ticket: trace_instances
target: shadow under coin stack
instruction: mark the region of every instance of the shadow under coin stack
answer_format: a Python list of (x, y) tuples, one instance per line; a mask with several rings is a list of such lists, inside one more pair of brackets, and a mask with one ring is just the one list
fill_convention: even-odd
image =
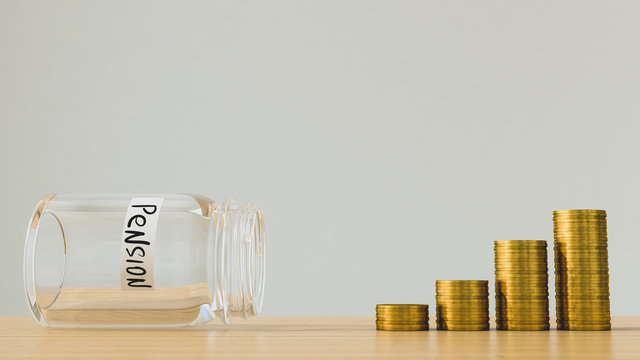
[(547, 242), (543, 240), (504, 240), (494, 242), (495, 264), (496, 318), (496, 329), (501, 330), (549, 330), (548, 280), (547, 259)]
[(406, 331), (415, 331), (428, 330), (429, 326), (428, 309), (428, 305), (418, 304), (378, 304), (376, 307), (376, 330)]
[(556, 300), (557, 326), (559, 330), (609, 330), (611, 326), (609, 291), (608, 258), (608, 249), (606, 212), (602, 210), (562, 210), (553, 212), (555, 248)]
[(488, 280), (436, 280), (436, 304), (437, 326), (437, 330), (489, 330)]

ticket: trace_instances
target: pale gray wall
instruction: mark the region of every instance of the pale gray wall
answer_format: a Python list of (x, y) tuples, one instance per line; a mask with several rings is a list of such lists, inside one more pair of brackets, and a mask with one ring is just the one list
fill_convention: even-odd
[(0, 315), (26, 315), (21, 272), (24, 233), (32, 208), (42, 195), (53, 192), (196, 192), (218, 199), (230, 196), (262, 205), (268, 226), (268, 275), (264, 315), (367, 315), (380, 302), (434, 302), (434, 280), (457, 278), (492, 278), (492, 240), (513, 238), (552, 239), (551, 210), (569, 208), (603, 208), (609, 211), (612, 308), (615, 315), (638, 315), (639, 273), (640, 166), (636, 160), (640, 149), (640, 3), (633, 1), (233, 1), (223, 2), (167, 1), (0, 1), (0, 220), (3, 232), (0, 256)]

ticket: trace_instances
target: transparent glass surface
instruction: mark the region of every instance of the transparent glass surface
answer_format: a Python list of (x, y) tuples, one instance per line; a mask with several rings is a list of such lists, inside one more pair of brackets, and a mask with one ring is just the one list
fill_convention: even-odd
[[(247, 317), (259, 313), (263, 297), (265, 257), (264, 225), (261, 210), (251, 204), (239, 205), (230, 200), (217, 203), (205, 197), (186, 194), (154, 194), (86, 195), (65, 194), (47, 196), (38, 203), (28, 227), (24, 257), (24, 272), (25, 288), (30, 309), (36, 321), (45, 326), (59, 327), (72, 326), (184, 326), (201, 324), (217, 318), (228, 323), (233, 315)], [(120, 271), (122, 235), (128, 205), (133, 197), (163, 197), (163, 202), (159, 212), (153, 262), (154, 288), (147, 291), (122, 291), (120, 284)]]

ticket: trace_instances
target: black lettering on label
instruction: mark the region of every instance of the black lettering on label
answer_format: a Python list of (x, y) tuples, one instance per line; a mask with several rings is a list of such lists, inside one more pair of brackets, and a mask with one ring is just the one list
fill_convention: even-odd
[(127, 278), (127, 286), (132, 287), (138, 287), (151, 288), (152, 286), (148, 284), (139, 284), (137, 283), (144, 282), (145, 282), (145, 279), (129, 278)]
[(136, 276), (141, 276), (145, 275), (147, 271), (146, 270), (144, 267), (138, 266), (134, 266), (132, 267), (127, 267), (126, 271), (131, 275)]
[(133, 239), (139, 236), (143, 236), (146, 234), (143, 232), (130, 230), (126, 230), (125, 233), (127, 234), (131, 234), (131, 236), (126, 237), (124, 241), (127, 243), (132, 244), (137, 244), (150, 245), (150, 242), (142, 240), (135, 240)]
[[(142, 208), (143, 208), (143, 210), (146, 214), (150, 215), (154, 214), (157, 210), (157, 206), (155, 205), (134, 205), (131, 207)], [(149, 212), (148, 210), (147, 212), (147, 208), (153, 208), (153, 211)]]
[(146, 223), (146, 217), (145, 219), (144, 215), (135, 215), (128, 220), (127, 227), (129, 228), (131, 227), (133, 222), (135, 222), (136, 225), (140, 227), (143, 227)]
[(155, 197), (157, 198), (132, 198), (127, 209), (124, 220), (122, 236), (120, 271), (120, 282), (122, 290), (147, 290), (135, 288), (146, 288), (153, 289), (154, 285), (154, 250), (159, 217), (163, 198)]
[[(132, 249), (127, 248), (126, 250), (127, 254), (131, 257), (135, 256), (135, 252), (139, 250), (140, 254), (136, 256), (143, 257), (145, 256), (145, 251), (142, 247), (138, 246), (137, 246)], [(127, 261), (129, 261), (128, 259)]]

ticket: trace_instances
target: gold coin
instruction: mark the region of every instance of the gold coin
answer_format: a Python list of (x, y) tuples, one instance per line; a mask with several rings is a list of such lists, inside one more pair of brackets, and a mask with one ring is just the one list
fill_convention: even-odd
[[(538, 295), (530, 297), (523, 294), (519, 294), (517, 295), (506, 296), (504, 295), (496, 295), (495, 300), (496, 304), (505, 304), (511, 301), (519, 301), (523, 303), (534, 304), (538, 304), (548, 300), (549, 296), (547, 294), (543, 295)], [(535, 300), (535, 302), (528, 302), (528, 299)]]
[(427, 311), (428, 309), (428, 305), (426, 304), (377, 304), (376, 306), (376, 310), (400, 310)]
[(439, 296), (443, 298), (480, 298), (488, 296), (489, 292), (488, 289), (485, 289), (481, 291), (452, 291), (454, 292), (438, 291), (436, 292), (436, 296)]
[(560, 253), (562, 254), (583, 255), (601, 255), (608, 254), (608, 245), (604, 244), (588, 245), (574, 244), (562, 243), (558, 243), (554, 248), (556, 254)]
[(511, 266), (523, 264), (525, 266), (530, 266), (536, 264), (546, 265), (549, 261), (547, 255), (535, 255), (512, 256), (506, 256), (503, 254), (494, 256), (494, 266), (503, 265), (511, 265)]
[(396, 325), (380, 324), (376, 324), (376, 329), (378, 330), (391, 331), (423, 331), (428, 330), (429, 327), (428, 324), (405, 325)]
[(454, 296), (475, 297), (488, 295), (488, 288), (483, 289), (476, 289), (460, 290), (440, 289), (436, 289), (436, 295), (447, 296)]
[(549, 314), (547, 313), (545, 314), (541, 314), (533, 316), (526, 316), (522, 315), (520, 316), (516, 314), (496, 314), (496, 321), (502, 321), (502, 322), (506, 321), (526, 323), (532, 323), (549, 322)]
[(560, 294), (556, 294), (556, 298), (559, 302), (560, 300), (565, 301), (571, 301), (577, 303), (583, 302), (586, 303), (593, 303), (598, 301), (603, 302), (601, 301), (606, 301), (606, 302), (610, 301), (610, 296), (606, 295), (600, 296), (591, 295), (583, 296), (574, 295), (570, 294), (568, 295)]
[(603, 290), (601, 291), (590, 292), (586, 291), (562, 291), (556, 292), (556, 298), (565, 299), (581, 299), (579, 298), (586, 299), (594, 298), (601, 299), (610, 298), (610, 292), (607, 290)]
[(549, 312), (539, 312), (534, 314), (522, 313), (516, 313), (512, 312), (508, 313), (504, 312), (497, 312), (496, 315), (498, 320), (521, 321), (534, 321), (538, 322), (542, 320), (549, 320)]
[(602, 228), (607, 228), (607, 221), (603, 219), (604, 220), (590, 219), (556, 219), (554, 222), (554, 229), (559, 229), (577, 227), (586, 226)]
[(528, 287), (526, 288), (507, 288), (504, 287), (496, 289), (495, 294), (495, 298), (502, 298), (525, 299), (529, 299), (548, 298), (549, 294), (549, 291), (547, 287), (541, 288)]
[(494, 253), (494, 261), (497, 263), (510, 263), (518, 261), (527, 262), (536, 262), (543, 261), (547, 260), (548, 257), (545, 251), (542, 253)]
[(495, 289), (496, 291), (505, 290), (513, 291), (514, 290), (533, 291), (547, 289), (549, 284), (548, 279), (528, 280), (515, 278), (511, 279), (496, 279)]
[(489, 316), (487, 315), (485, 316), (472, 318), (456, 317), (452, 316), (448, 317), (437, 317), (435, 322), (446, 322), (450, 324), (484, 324), (489, 322)]
[(426, 309), (404, 309), (400, 308), (396, 309), (390, 308), (377, 308), (376, 311), (378, 313), (388, 313), (409, 314), (423, 314), (428, 313), (428, 308)]
[(500, 248), (496, 247), (494, 250), (494, 256), (498, 258), (505, 256), (508, 257), (534, 257), (543, 256), (547, 254), (547, 247), (541, 248), (517, 249)]
[(576, 264), (566, 263), (562, 265), (562, 270), (569, 271), (577, 271), (581, 274), (592, 274), (603, 275), (608, 274), (609, 269), (607, 264), (600, 264), (582, 263)]
[(514, 246), (519, 247), (540, 246), (546, 246), (547, 244), (547, 240), (497, 240), (493, 242), (497, 246)]
[(480, 331), (489, 330), (489, 324), (473, 325), (460, 325), (456, 324), (438, 323), (436, 328), (438, 330), (461, 331)]
[(488, 316), (489, 312), (489, 307), (485, 308), (478, 309), (460, 308), (450, 308), (442, 309), (435, 312), (437, 317), (459, 316), (472, 318), (475, 317)]
[(608, 247), (608, 238), (606, 233), (602, 233), (586, 232), (582, 233), (572, 232), (564, 234), (559, 233), (555, 233), (554, 238), (554, 248), (563, 247)]
[(575, 324), (588, 325), (605, 324), (610, 323), (611, 319), (610, 317), (600, 317), (602, 318), (580, 319), (576, 320), (570, 319), (557, 319), (557, 322), (567, 324)]
[(557, 216), (553, 218), (553, 222), (556, 223), (562, 223), (583, 222), (589, 222), (606, 224), (608, 220), (604, 217), (569, 217)]
[(608, 288), (603, 288), (599, 289), (597, 288), (575, 289), (569, 289), (571, 290), (561, 288), (556, 291), (556, 295), (560, 295), (562, 298), (571, 297), (586, 298), (594, 296), (598, 298), (610, 297), (610, 292)]
[(437, 325), (441, 324), (445, 324), (448, 326), (462, 326), (466, 325), (473, 326), (480, 326), (484, 325), (485, 326), (489, 324), (490, 323), (488, 316), (487, 318), (473, 322), (469, 322), (457, 321), (449, 319), (444, 319), (438, 320), (435, 322)]
[(458, 315), (467, 317), (484, 316), (489, 314), (489, 307), (473, 308), (453, 308), (447, 307), (449, 308), (441, 308), (436, 311), (436, 316), (443, 316)]
[(608, 255), (599, 255), (599, 256), (584, 254), (559, 254), (560, 256), (554, 260), (554, 264), (559, 265), (557, 264), (564, 265), (564, 264), (571, 265), (578, 265), (582, 264), (593, 265), (608, 265)]
[(545, 256), (539, 256), (516, 257), (496, 257), (494, 261), (494, 266), (499, 266), (522, 267), (526, 267), (546, 265), (548, 258), (545, 254)]
[(376, 324), (389, 325), (415, 325), (428, 324), (428, 320), (410, 321), (400, 321), (380, 320), (376, 320)]
[(606, 210), (600, 209), (566, 209), (564, 210), (554, 210), (553, 213), (555, 215), (574, 215), (578, 214), (583, 215), (587, 214), (591, 215), (592, 214), (606, 216)]
[(495, 275), (499, 278), (500, 281), (518, 281), (522, 282), (531, 281), (546, 281), (548, 278), (548, 272), (524, 273), (519, 273), (515, 272), (507, 273), (500, 271), (495, 271)]
[(548, 302), (524, 303), (508, 303), (497, 301), (496, 304), (496, 311), (509, 312), (513, 311), (516, 312), (527, 311), (532, 313), (540, 311), (548, 311)]
[(608, 245), (604, 244), (596, 245), (577, 245), (559, 244), (554, 247), (554, 254), (557, 258), (558, 255), (574, 254), (579, 255), (585, 254), (584, 255), (592, 254), (597, 255), (601, 255), (608, 254)]
[(429, 317), (383, 317), (377, 316), (376, 319), (377, 321), (394, 322), (427, 322), (429, 321)]
[(585, 266), (605, 266), (609, 265), (609, 261), (605, 260), (601, 260), (593, 259), (593, 261), (591, 261), (583, 259), (569, 259), (565, 260), (561, 260), (555, 261), (555, 265), (564, 266), (572, 266), (574, 267), (582, 265)]
[(556, 274), (556, 282), (555, 280), (556, 289), (580, 289), (589, 287), (593, 288), (594, 287), (604, 288), (609, 286), (609, 278), (607, 274), (599, 275), (593, 275), (588, 277), (564, 276), (561, 274)]
[(496, 327), (497, 330), (501, 330), (522, 331), (540, 331), (549, 330), (550, 328), (549, 324), (498, 324)]
[(488, 293), (488, 287), (484, 288), (477, 288), (459, 289), (445, 288), (439, 287), (441, 288), (436, 288), (436, 294), (449, 295), (480, 295)]
[(543, 303), (525, 304), (516, 304), (509, 306), (503, 303), (496, 303), (496, 311), (505, 314), (525, 314), (532, 315), (543, 314), (547, 314), (549, 310), (548, 303), (541, 302)]
[(608, 241), (607, 230), (586, 229), (584, 228), (579, 230), (575, 229), (570, 229), (554, 230), (554, 246), (561, 244), (581, 244), (588, 245), (589, 243), (593, 243), (593, 245), (606, 245)]
[(556, 307), (557, 317), (570, 316), (575, 316), (598, 315), (610, 315), (610, 308), (608, 305), (600, 306), (573, 306), (561, 304), (556, 303)]
[(544, 301), (528, 303), (525, 302), (519, 303), (496, 301), (496, 309), (502, 311), (530, 311), (530, 312), (548, 309), (548, 301)]
[(589, 303), (585, 302), (581, 303), (577, 303), (574, 301), (569, 301), (558, 299), (556, 299), (556, 308), (562, 309), (566, 311), (583, 312), (590, 312), (603, 311), (609, 312), (610, 306), (609, 301), (604, 301)]
[(580, 330), (589, 331), (602, 331), (611, 330), (611, 325), (609, 324), (605, 324), (607, 325), (595, 325), (591, 326), (585, 325), (558, 325), (557, 329), (560, 330), (565, 330), (582, 331)]
[(563, 217), (559, 216), (554, 218), (553, 221), (554, 224), (575, 223), (595, 223), (607, 225), (607, 219), (603, 217)]
[(428, 309), (422, 310), (413, 310), (393, 309), (386, 309), (382, 308), (384, 309), (376, 309), (376, 313), (381, 314), (414, 314), (418, 315), (423, 314), (428, 314)]
[(463, 304), (437, 304), (436, 312), (449, 312), (453, 311), (457, 312), (474, 313), (484, 312), (488, 311), (489, 303), (484, 303), (482, 304), (475, 304), (471, 305)]
[(608, 256), (590, 256), (586, 255), (566, 254), (561, 254), (564, 256), (560, 256), (554, 260), (554, 265), (569, 265), (573, 266), (578, 265), (608, 265)]
[(511, 279), (496, 279), (495, 287), (496, 291), (505, 290), (516, 290), (531, 291), (547, 289), (549, 283), (547, 278), (536, 280), (513, 278)]
[(440, 311), (436, 312), (436, 318), (453, 318), (470, 319), (474, 319), (483, 318), (489, 316), (489, 312), (487, 307), (487, 309), (482, 311), (478, 310), (471, 310), (467, 311), (461, 310), (450, 310)]
[(548, 273), (546, 266), (542, 268), (538, 266), (533, 266), (528, 268), (520, 267), (515, 266), (511, 267), (496, 266), (494, 271), (495, 275), (502, 277), (509, 278), (534, 277), (541, 277), (547, 275)]
[(578, 269), (567, 272), (555, 272), (556, 277), (557, 281), (568, 281), (581, 282), (608, 281), (609, 277), (608, 271), (603, 271), (583, 272), (583, 270), (576, 270)]
[(470, 301), (486, 299), (489, 295), (489, 291), (485, 291), (480, 293), (453, 293), (449, 294), (440, 292), (436, 294), (436, 299), (439, 299), (443, 301), (455, 301), (453, 300), (462, 301)]
[(544, 316), (528, 318), (524, 318), (500, 317), (500, 316), (495, 319), (496, 324), (497, 323), (508, 323), (531, 324), (542, 324), (547, 323), (547, 325), (550, 321), (550, 320), (549, 316)]
[(488, 280), (436, 280), (436, 288), (445, 289), (445, 288), (450, 289), (450, 288), (455, 289), (480, 289), (488, 287)]
[(563, 314), (557, 317), (558, 321), (570, 321), (586, 323), (596, 323), (601, 322), (610, 321), (611, 317), (609, 313), (591, 313), (589, 314)]
[(582, 294), (586, 292), (591, 291), (595, 293), (610, 293), (609, 287), (607, 282), (597, 283), (590, 283), (586, 282), (582, 283), (568, 282), (558, 281), (555, 288), (556, 292), (556, 295)]
[(482, 306), (488, 304), (489, 301), (488, 296), (481, 299), (444, 299), (436, 297), (436, 307), (445, 305), (450, 306)]
[(608, 241), (607, 237), (597, 236), (599, 237), (593, 237), (582, 235), (578, 236), (574, 236), (556, 237), (554, 244), (554, 250), (563, 249), (575, 250), (586, 249), (608, 249)]

